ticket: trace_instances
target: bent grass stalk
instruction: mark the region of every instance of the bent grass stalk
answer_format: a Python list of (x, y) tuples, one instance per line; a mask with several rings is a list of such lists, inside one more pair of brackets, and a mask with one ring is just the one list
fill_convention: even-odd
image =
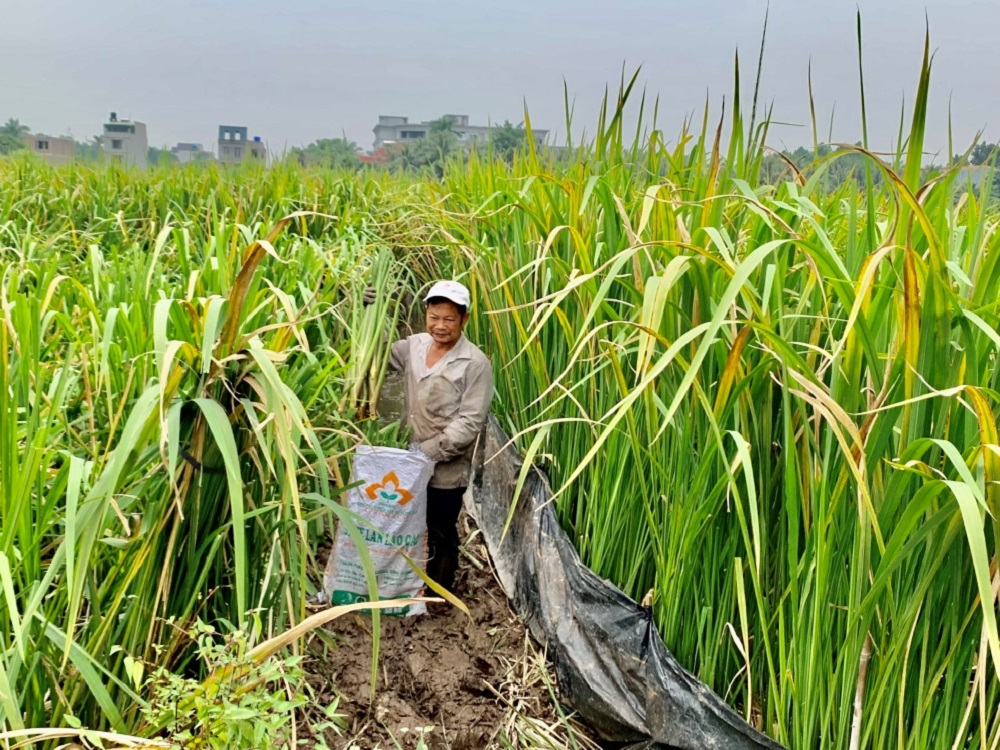
[[(760, 142), (719, 158), (720, 142), (707, 131), (679, 134), (675, 153), (655, 137), (630, 150), (605, 126), (585, 159), (548, 178), (530, 163), (516, 162), (512, 176), (482, 161), (444, 179), (437, 218), (455, 249), (452, 261), (468, 275), (479, 310), (471, 329), (498, 362), (498, 408), (521, 446), (552, 473), (559, 512), (587, 563), (640, 600), (649, 592), (666, 643), (685, 664), (765, 731), (795, 747), (885, 747), (936, 747), (997, 742), (1000, 664), (994, 662), (997, 596), (996, 405), (995, 265), (997, 239), (982, 230), (989, 215), (971, 193), (954, 202), (957, 172), (919, 173), (930, 66), (925, 57), (902, 172), (863, 149), (837, 150), (792, 182), (759, 183)], [(853, 152), (883, 179), (828, 188), (822, 176)], [(976, 684), (982, 711), (966, 711), (970, 684)], [(652, 167), (645, 176), (631, 169), (639, 154)], [(742, 133), (738, 111), (731, 115), (734, 132)]]
[[(326, 457), (344, 456), (354, 438), (338, 412), (370, 403), (378, 389), (399, 307), (365, 312), (357, 302), (366, 284), (417, 286), (433, 276), (460, 276), (474, 293), (469, 334), (495, 361), (496, 411), (521, 449), (551, 474), (559, 516), (589, 566), (639, 600), (649, 596), (657, 625), (674, 655), (754, 724), (790, 747), (953, 748), (1000, 744), (1000, 641), (997, 634), (1000, 444), (997, 431), (999, 238), (994, 207), (950, 168), (928, 170), (920, 163), (931, 68), (924, 56), (905, 150), (883, 161), (864, 145), (834, 150), (804, 169), (781, 162), (781, 182), (765, 154), (768, 115), (748, 130), (736, 106), (720, 122), (687, 121), (672, 146), (658, 129), (625, 134), (622, 122), (637, 77), (624, 78), (616, 101), (604, 103), (596, 139), (562, 154), (531, 149), (508, 164), (482, 157), (449, 163), (440, 182), (387, 174), (339, 175), (283, 167), (231, 181), (215, 170), (178, 170), (163, 180), (114, 171), (0, 166), (0, 303), (0, 632), (10, 646), (0, 658), (0, 715), (9, 730), (54, 724), (71, 712), (97, 729), (129, 730), (139, 701), (124, 679), (124, 654), (185, 667), (185, 650), (172, 627), (201, 613), (235, 622), (251, 607), (265, 611), (271, 635), (302, 619), (310, 554), (302, 543), (329, 522)], [(865, 179), (835, 180), (847, 164), (862, 165)], [(300, 213), (263, 246), (279, 216)], [(240, 274), (253, 242), (256, 273)], [(57, 676), (65, 663), (75, 668), (64, 686)]]
[[(190, 651), (181, 633), (194, 618), (236, 625), (252, 610), (264, 612), (265, 634), (277, 634), (303, 620), (309, 569), (317, 570), (311, 546), (329, 511), (311, 497), (333, 498), (343, 489), (328, 481), (326, 456), (344, 449), (335, 406), (344, 388), (343, 371), (327, 363), (345, 360), (348, 340), (331, 318), (316, 314), (317, 303), (335, 303), (347, 276), (330, 272), (362, 261), (341, 242), (341, 219), (303, 211), (302, 197), (316, 191), (345, 200), (352, 188), (333, 181), (312, 185), (305, 177), (286, 195), (288, 174), (254, 175), (229, 190), (215, 171), (177, 173), (164, 183), (140, 175), (76, 168), (60, 171), (0, 165), (4, 189), (0, 329), (0, 632), (11, 647), (0, 654), (0, 725), (15, 731), (62, 724), (71, 715), (91, 729), (124, 732), (136, 726), (143, 700), (128, 684), (126, 660), (185, 670)], [(55, 201), (37, 202), (41, 194), (58, 196)]]

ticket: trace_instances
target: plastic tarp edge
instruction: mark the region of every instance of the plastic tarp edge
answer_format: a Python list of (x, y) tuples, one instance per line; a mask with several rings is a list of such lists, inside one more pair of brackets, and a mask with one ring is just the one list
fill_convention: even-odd
[(682, 668), (666, 648), (649, 611), (583, 565), (574, 546), (556, 519), (547, 482), (542, 472), (532, 467), (512, 512), (511, 507), (522, 460), (495, 418), (491, 416), (476, 450), (482, 464), (475, 474), (474, 491), (467, 495), (467, 507), (480, 528), (505, 593), (535, 639), (545, 646), (555, 671), (563, 699), (607, 741), (628, 743), (637, 748), (733, 749), (782, 747), (749, 725), (706, 686)]

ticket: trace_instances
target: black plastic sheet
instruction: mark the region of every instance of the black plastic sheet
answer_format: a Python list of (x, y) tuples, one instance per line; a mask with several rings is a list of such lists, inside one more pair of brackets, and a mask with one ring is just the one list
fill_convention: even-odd
[(504, 533), (522, 460), (492, 416), (480, 441), (478, 455), (486, 461), (476, 475), (473, 493), (468, 494), (469, 510), (481, 529), (503, 589), (535, 639), (544, 646), (554, 667), (563, 699), (606, 740), (621, 743), (630, 748), (741, 749), (782, 747), (747, 724), (705, 685), (683, 669), (662, 643), (649, 611), (583, 565), (571, 541), (560, 527), (550, 501), (551, 494), (544, 476), (532, 466), (516, 506), (505, 538)]

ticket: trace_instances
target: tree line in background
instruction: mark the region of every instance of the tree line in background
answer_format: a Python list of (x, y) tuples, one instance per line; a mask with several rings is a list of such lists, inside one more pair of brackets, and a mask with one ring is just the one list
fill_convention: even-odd
[[(439, 177), (443, 174), (444, 165), (449, 159), (466, 154), (471, 148), (462, 142), (455, 130), (455, 121), (453, 117), (445, 116), (430, 122), (427, 136), (411, 143), (395, 145), (385, 150), (384, 160), (376, 162), (394, 171), (429, 172)], [(363, 164), (359, 146), (346, 138), (319, 139), (303, 148), (293, 148), (286, 158), (303, 166), (314, 166), (338, 169), (359, 169)], [(475, 142), (472, 147), (484, 153), (490, 151), (510, 163), (516, 152), (528, 147), (527, 130), (521, 125), (514, 125), (506, 121), (492, 129), (488, 142)]]
[[(432, 122), (425, 138), (387, 150), (385, 161), (374, 162), (396, 171), (430, 172), (440, 177), (445, 163), (451, 158), (465, 154), (469, 149), (460, 139), (454, 128), (455, 122), (453, 118), (446, 116)], [(302, 165), (338, 169), (359, 169), (363, 165), (361, 148), (345, 137), (320, 139), (304, 147), (294, 147), (284, 156), (285, 160), (296, 162)], [(493, 129), (488, 142), (477, 142), (473, 147), (485, 153), (489, 150), (506, 161), (511, 162), (515, 153), (527, 146), (527, 133), (524, 127), (507, 121)], [(10, 118), (0, 128), (0, 156), (27, 149), (21, 137), (31, 132), (30, 127), (15, 118)], [(103, 155), (100, 136), (95, 136), (89, 141), (75, 141), (75, 157), (81, 161), (98, 161)], [(177, 164), (177, 158), (166, 148), (149, 147), (147, 157), (151, 164)]]
[(0, 154), (7, 154), (19, 149), (24, 148), (21, 138), (30, 131), (29, 126), (22, 124), (17, 118), (11, 118), (2, 126), (0, 126)]
[[(851, 180), (855, 181), (859, 188), (864, 188), (866, 179), (865, 166), (866, 159), (863, 154), (846, 146), (836, 147), (820, 143), (814, 150), (801, 147), (794, 150), (773, 151), (763, 158), (761, 164), (761, 181), (768, 184), (776, 184), (791, 179), (794, 173), (802, 173), (808, 169), (822, 167), (824, 184), (829, 188), (833, 188)], [(872, 179), (876, 186), (881, 184), (882, 175), (876, 170), (872, 170)]]
[[(979, 176), (979, 180), (983, 180), (987, 177), (986, 169), (997, 166), (1000, 144), (985, 142), (980, 142), (975, 145), (968, 154), (967, 160), (970, 165), (985, 170)], [(992, 198), (1000, 198), (1000, 175), (994, 170), (990, 184)], [(962, 155), (955, 155), (952, 163), (961, 163)]]
[[(385, 150), (382, 159), (367, 163), (397, 171), (428, 173), (440, 178), (449, 159), (465, 156), (472, 148), (484, 155), (489, 152), (509, 163), (513, 161), (514, 155), (528, 146), (527, 131), (523, 125), (514, 125), (508, 121), (492, 129), (489, 140), (468, 145), (462, 142), (456, 131), (454, 118), (445, 116), (430, 122), (428, 136), (410, 143), (395, 145)], [(773, 151), (761, 161), (761, 179), (763, 183), (776, 184), (790, 179), (795, 173), (822, 166), (824, 182), (828, 190), (853, 179), (861, 189), (866, 186), (865, 155), (849, 147), (819, 144), (815, 150), (802, 147), (792, 150)], [(343, 170), (360, 169), (364, 164), (361, 148), (353, 141), (342, 137), (320, 139), (304, 147), (293, 147), (283, 159), (304, 166)], [(952, 165), (966, 164), (984, 169), (995, 164), (1000, 153), (1000, 143), (979, 142), (966, 154), (953, 156)], [(30, 127), (12, 116), (0, 128), (0, 156), (26, 149), (22, 137), (31, 132)], [(95, 135), (88, 141), (75, 141), (75, 159), (84, 162), (95, 162), (104, 158), (100, 136)], [(149, 147), (147, 157), (150, 164), (177, 164), (177, 158), (166, 148)], [(991, 178), (990, 195), (1000, 199), (1000, 169)], [(872, 169), (871, 178), (875, 187), (881, 184), (882, 173)], [(941, 169), (933, 164), (924, 168), (926, 172)], [(979, 189), (981, 178), (973, 178), (974, 186)]]
[[(852, 147), (820, 144), (815, 150), (800, 147), (794, 150), (775, 151), (767, 155), (761, 162), (761, 180), (769, 184), (776, 184), (790, 179), (794, 171), (800, 172), (821, 167), (824, 172), (822, 178), (827, 189), (834, 188), (852, 179), (861, 190), (866, 186), (865, 155)], [(951, 159), (951, 167), (964, 166), (970, 168), (969, 177), (977, 194), (981, 192), (982, 183), (989, 177), (989, 193), (992, 198), (1000, 199), (1000, 170), (994, 172), (991, 179), (986, 169), (999, 165), (1000, 143), (979, 142), (965, 154), (954, 154)], [(923, 168), (923, 179), (946, 168), (939, 164), (930, 163)], [(882, 184), (883, 176), (879, 170), (873, 169), (870, 176), (876, 188)], [(860, 142), (853, 145), (860, 147)]]

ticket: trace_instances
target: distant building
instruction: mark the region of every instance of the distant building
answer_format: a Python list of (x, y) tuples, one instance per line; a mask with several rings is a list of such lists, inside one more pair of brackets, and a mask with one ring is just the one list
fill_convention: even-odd
[(73, 161), (75, 144), (72, 138), (47, 136), (43, 134), (24, 134), (21, 139), (26, 149), (53, 165), (63, 165)]
[(212, 154), (204, 149), (201, 143), (179, 143), (169, 150), (171, 154), (179, 164), (184, 164), (191, 162), (212, 160)]
[(148, 144), (145, 124), (140, 122), (125, 119), (119, 120), (115, 112), (111, 112), (107, 123), (103, 125), (102, 145), (105, 153), (109, 159), (126, 165), (143, 167), (147, 166), (148, 150)]
[[(411, 142), (426, 137), (430, 130), (431, 122), (410, 123), (408, 117), (380, 115), (378, 122), (373, 129), (375, 135), (374, 151), (389, 145)], [(453, 129), (462, 143), (470, 143), (477, 140), (487, 140), (492, 126), (470, 125), (468, 115), (445, 115), (453, 120)], [(543, 146), (549, 131), (532, 129), (532, 134), (537, 146)]]
[(267, 155), (266, 147), (259, 137), (255, 136), (252, 140), (248, 140), (248, 128), (241, 126), (227, 126), (223, 125), (219, 127), (218, 146), (218, 160), (224, 164), (236, 164), (251, 160), (266, 163)]

